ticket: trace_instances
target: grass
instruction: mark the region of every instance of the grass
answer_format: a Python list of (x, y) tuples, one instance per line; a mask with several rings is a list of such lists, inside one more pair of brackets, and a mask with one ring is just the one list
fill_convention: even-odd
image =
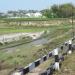
[[(49, 51), (47, 51), (48, 53), (50, 50), (53, 50), (54, 48), (56, 48), (56, 47), (60, 47), (61, 44), (63, 43), (63, 41), (65, 42), (68, 39), (71, 38), (71, 35), (69, 35), (70, 33), (66, 35), (63, 36), (58, 38), (58, 39), (54, 39), (52, 42), (49, 43), (46, 47), (46, 48), (49, 48), (47, 50), (49, 49)], [(51, 58), (39, 66), (38, 68), (36, 68), (36, 71), (38, 71), (38, 69), (40, 69), (39, 74), (41, 70), (42, 72), (47, 69), (53, 61), (53, 58)], [(46, 51), (44, 51), (44, 49), (41, 52), (39, 52), (39, 54), (42, 54), (42, 52), (46, 53)], [(60, 75), (60, 73), (58, 73), (56, 74), (56, 73), (54, 75), (58, 75), (59, 74)], [(34, 74), (35, 71), (33, 71), (33, 75), (36, 75)], [(65, 75), (65, 74), (61, 74), (61, 75)], [(69, 61), (66, 63), (67, 64)], [(69, 36), (68, 36), (69, 35)], [(52, 48), (53, 48), (53, 49)], [(72, 59), (73, 60), (73, 59)], [(70, 63), (71, 64), (71, 63)], [(66, 66), (66, 65), (65, 66)], [(75, 68), (74, 68), (75, 69)], [(36, 73), (37, 73), (37, 72)], [(66, 75), (67, 75), (67, 74)], [(70, 75), (71, 75), (71, 74)]]
[(24, 32), (40, 32), (46, 29), (47, 28), (42, 28), (42, 29), (40, 28), (36, 29), (38, 28), (32, 29), (31, 28), (29, 29), (24, 28), (26, 29), (17, 29), (13, 28), (15, 29), (8, 28), (4, 29), (6, 28), (1, 28), (0, 30), (0, 34), (13, 33), (17, 33), (21, 32), (19, 33)]
[[(52, 40), (51, 39), (48, 39), (51, 40), (48, 44), (44, 44), (44, 48), (43, 49), (41, 49), (38, 51), (39, 54), (43, 54), (43, 55), (49, 52), (50, 50), (53, 50), (54, 48), (56, 48), (56, 47), (60, 47), (61, 44), (63, 44), (65, 41), (69, 40), (71, 38), (71, 32), (69, 32), (69, 34), (64, 35), (62, 37), (60, 37), (61, 35), (60, 34), (56, 37), (54, 36), (54, 37), (52, 37), (53, 39)], [(37, 52), (36, 52), (36, 55), (37, 55)], [(55, 35), (57, 35), (55, 34)], [(55, 37), (55, 38), (54, 37)], [(58, 38), (57, 37), (58, 37)], [(44, 54), (43, 53), (44, 53)]]
[[(0, 60), (13, 65), (15, 64), (18, 63), (18, 66), (20, 64), (21, 66), (23, 66), (38, 58), (39, 56), (38, 56), (38, 53), (41, 54), (38, 52), (39, 49), (41, 51), (40, 49), (45, 47), (45, 45), (44, 46), (39, 46), (39, 47), (37, 47), (32, 45), (30, 48), (28, 46), (25, 46), (25, 44), (21, 46), (18, 46), (18, 47), (14, 48), (14, 52), (11, 52), (9, 51), (9, 52), (6, 52), (6, 51), (0, 51)], [(53, 38), (53, 37), (61, 35), (61, 33), (64, 33), (68, 31), (66, 28), (64, 32), (63, 27), (62, 30), (60, 29), (57, 30), (57, 29), (55, 31), (50, 34), (50, 36), (48, 36), (49, 39)], [(61, 42), (61, 39), (60, 40), (59, 39), (55, 39), (54, 41), (51, 42), (51, 43), (49, 43), (51, 46), (49, 48), (51, 48), (51, 49), (55, 47), (52, 47), (52, 46), (56, 46), (55, 44), (57, 44), (57, 42), (59, 42), (60, 41)], [(58, 34), (59, 30), (61, 33)], [(56, 34), (55, 32), (57, 32)], [(16, 57), (14, 58), (14, 57)], [(63, 41), (63, 40), (62, 40)], [(48, 45), (47, 45), (48, 46)], [(9, 48), (10, 49), (10, 48)], [(16, 49), (17, 49), (17, 50)], [(44, 51), (43, 51), (44, 52)], [(38, 53), (37, 52), (38, 52)], [(36, 55), (35, 54), (36, 54)], [(35, 56), (34, 55), (35, 55)], [(11, 59), (12, 58), (12, 59)], [(25, 60), (25, 61), (24, 60)]]
[[(10, 29), (4, 28), (6, 29), (0, 29), (0, 34), (10, 33), (21, 32), (39, 32), (44, 30), (48, 30), (51, 31), (49, 35), (47, 35), (48, 40), (53, 39), (51, 38), (55, 38), (57, 39), (51, 40), (53, 41), (49, 43), (41, 46), (38, 46), (30, 45), (30, 47), (26, 45), (25, 44), (17, 47), (13, 48), (14, 49), (12, 52), (12, 47), (10, 51), (10, 48), (6, 50), (0, 50), (0, 64), (1, 70), (7, 69), (11, 69), (17, 67), (23, 67), (32, 62), (38, 58), (42, 55), (42, 57), (45, 53), (46, 54), (45, 48), (47, 51), (48, 52), (57, 46), (58, 46), (65, 41), (65, 40), (70, 38), (71, 37), (70, 33), (66, 35), (62, 36), (64, 37), (57, 38), (55, 37), (59, 36), (63, 34), (71, 29), (71, 26), (67, 25), (63, 26), (65, 25), (62, 25), (58, 26), (50, 26), (46, 28), (45, 27), (41, 28), (38, 28), (34, 27), (36, 28), (31, 27), (30, 29), (30, 27), (23, 29), (16, 29), (14, 28)], [(47, 65), (45, 64), (40, 67), (45, 68), (49, 65), (51, 64), (48, 62)]]
[[(20, 67), (21, 65), (21, 67), (26, 65), (31, 62), (35, 60), (35, 58), (37, 57), (33, 56), (36, 51), (42, 47), (37, 48), (39, 47), (34, 47), (30, 49), (32, 50), (30, 50), (27, 48), (23, 46), (20, 48), (20, 47), (15, 50), (14, 52), (9, 52), (11, 51), (8, 52), (0, 51), (0, 61), (4, 61), (3, 64), (8, 64), (8, 65), (4, 67), (7, 68), (7, 67), (10, 68), (11, 66), (14, 67)], [(25, 49), (24, 50), (24, 48), (25, 48)]]
[(55, 72), (55, 74), (53, 75), (75, 75), (75, 59), (74, 61), (75, 57), (75, 51), (74, 53), (65, 57), (65, 60), (62, 64), (61, 70), (59, 72)]
[(4, 18), (0, 20), (9, 21), (43, 21), (56, 20), (65, 20), (69, 18), (10, 18), (12, 19), (8, 18)]
[[(28, 26), (28, 27), (23, 26), (19, 27), (15, 26), (17, 27), (10, 26), (12, 27), (7, 26), (7, 29), (6, 27), (0, 28), (0, 34), (4, 34), (13, 33), (26, 32), (39, 32), (47, 30), (50, 30), (52, 32), (54, 30), (58, 29), (62, 29), (63, 27), (64, 30), (71, 28), (71, 25), (62, 25), (58, 26), (54, 25), (53, 26), (43, 27), (36, 27), (38, 26), (33, 27), (29, 26), (31, 27)], [(65, 28), (66, 28), (67, 29), (65, 29)]]
[(16, 41), (14, 40), (11, 42), (5, 42), (5, 43), (0, 45), (0, 49), (2, 50), (3, 49), (9, 48), (17, 46), (28, 43), (32, 41), (32, 38), (28, 37), (23, 37), (25, 38), (20, 37), (20, 40)]

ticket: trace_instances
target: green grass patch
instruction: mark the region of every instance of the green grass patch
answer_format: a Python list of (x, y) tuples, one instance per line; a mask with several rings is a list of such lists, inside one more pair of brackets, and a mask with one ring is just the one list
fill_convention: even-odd
[[(40, 46), (36, 46), (32, 45), (28, 46), (27, 44), (21, 45), (17, 47), (13, 48), (10, 49), (10, 48), (6, 50), (1, 50), (0, 53), (0, 57), (1, 67), (3, 67), (7, 69), (9, 68), (22, 67), (23, 65), (23, 67), (32, 62), (38, 58), (42, 55), (43, 56), (45, 54), (47, 54), (45, 50), (46, 48), (47, 52), (48, 52), (53, 49), (57, 47), (57, 46), (61, 46), (59, 45), (61, 44), (66, 40), (70, 38), (71, 38), (71, 33), (68, 34), (63, 36), (63, 37), (58, 38), (55, 37), (62, 35), (66, 32), (70, 30), (71, 28), (72, 27), (67, 25), (65, 26), (61, 25), (63, 26), (51, 26), (48, 28), (38, 28), (38, 31), (43, 30), (47, 30), (51, 31), (49, 35), (47, 36), (48, 40), (52, 39), (53, 38), (57, 38), (53, 40), (51, 40), (53, 41), (45, 45)], [(37, 28), (30, 28), (30, 30), (28, 30), (29, 28), (26, 30), (22, 32), (30, 32), (37, 31)], [(15, 31), (12, 31), (10, 28), (11, 32), (17, 32), (20, 31), (21, 33), (21, 30), (20, 29), (16, 31), (16, 29), (13, 30)], [(10, 29), (6, 29), (5, 31), (5, 29), (4, 28), (5, 32), (3, 30), (1, 33), (3, 32), (4, 34), (6, 31), (6, 30), (7, 30), (7, 32), (8, 34), (9, 32), (8, 33), (9, 30)], [(50, 66), (50, 63), (49, 64)], [(45, 66), (46, 68), (46, 65)]]
[(58, 26), (54, 25), (53, 26), (43, 27), (38, 27), (34, 26), (36, 27), (30, 26), (32, 27), (27, 26), (29, 27), (21, 26), (22, 27), (18, 26), (20, 27), (15, 26), (17, 27), (11, 27), (13, 26), (9, 27), (5, 28), (7, 27), (4, 28), (0, 28), (0, 34), (4, 34), (13, 33), (17, 33), (21, 32), (19, 33), (24, 32), (36, 32), (47, 31), (48, 30), (52, 32), (54, 30), (58, 29), (62, 29), (63, 28), (65, 32), (68, 28), (69, 29), (73, 26), (69, 25), (62, 25)]
[(66, 56), (64, 62), (62, 62), (62, 66), (60, 71), (59, 72), (55, 72), (55, 74), (53, 75), (75, 75), (75, 59), (74, 61), (75, 57), (75, 52), (70, 55)]

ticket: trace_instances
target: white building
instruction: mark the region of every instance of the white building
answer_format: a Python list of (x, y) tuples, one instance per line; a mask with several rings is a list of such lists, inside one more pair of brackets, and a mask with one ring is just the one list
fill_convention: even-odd
[(42, 17), (42, 13), (38, 12), (34, 13), (27, 13), (26, 16), (28, 16), (30, 18), (37, 18)]
[(42, 17), (42, 13), (38, 12), (37, 11), (34, 15), (36, 16), (34, 17)]
[(7, 14), (8, 18), (38, 18), (42, 17), (42, 13), (38, 12), (34, 12), (36, 13), (30, 13), (22, 14), (18, 14), (18, 12), (15, 16), (13, 13), (9, 13)]

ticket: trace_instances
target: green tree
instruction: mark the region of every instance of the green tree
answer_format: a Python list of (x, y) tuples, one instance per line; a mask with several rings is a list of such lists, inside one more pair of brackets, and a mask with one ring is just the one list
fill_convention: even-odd
[[(72, 4), (68, 3), (69, 4), (64, 4), (57, 6), (58, 5), (53, 5), (51, 8), (52, 12), (58, 16), (56, 17), (58, 17), (62, 18), (60, 17), (66, 18), (71, 17), (73, 12), (75, 11), (75, 8)], [(72, 8), (73, 8), (73, 9), (72, 10)]]
[[(43, 15), (47, 17), (48, 18), (68, 18), (72, 16), (72, 13), (75, 17), (75, 9), (74, 5), (73, 5), (69, 3), (65, 4), (57, 5), (50, 6), (52, 7), (49, 9), (45, 9), (41, 11)], [(73, 8), (73, 9), (72, 10), (72, 8)]]
[(45, 15), (46, 17), (47, 18), (52, 18), (52, 14), (53, 15), (51, 10), (49, 9), (45, 9), (41, 11), (44, 17)]

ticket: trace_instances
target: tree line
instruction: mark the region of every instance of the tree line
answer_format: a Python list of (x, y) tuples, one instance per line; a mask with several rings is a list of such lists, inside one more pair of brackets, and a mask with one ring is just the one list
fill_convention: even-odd
[(51, 6), (51, 8), (49, 9), (45, 9), (41, 11), (43, 15), (47, 17), (48, 18), (69, 18), (73, 16), (75, 16), (75, 6), (72, 4), (68, 3), (68, 4), (55, 5)]
[[(47, 18), (71, 18), (72, 16), (75, 17), (75, 6), (73, 4), (69, 3), (65, 4), (57, 5), (56, 4), (52, 6), (48, 9), (44, 9), (40, 11), (36, 10), (23, 10), (13, 11), (11, 10), (6, 12), (9, 14), (13, 13), (14, 17), (15, 16), (18, 14), (20, 16), (23, 14), (30, 13), (41, 12), (44, 17)], [(4, 16), (4, 13), (0, 13), (0, 18), (4, 18), (7, 17), (6, 13)]]

